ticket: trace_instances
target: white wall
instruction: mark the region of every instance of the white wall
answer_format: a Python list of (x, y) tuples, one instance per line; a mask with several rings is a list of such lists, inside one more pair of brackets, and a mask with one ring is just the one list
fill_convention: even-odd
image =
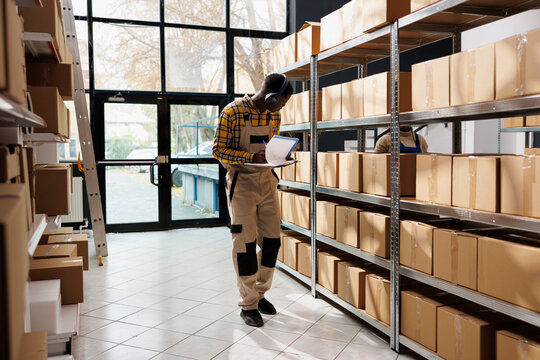
[[(531, 10), (462, 33), (462, 50), (466, 50), (495, 42), (514, 35), (532, 30), (540, 27), (540, 10)], [(462, 153), (497, 153), (497, 146), (498, 120), (475, 121), (462, 122)], [(446, 128), (441, 124), (430, 126), (420, 134), (425, 134), (430, 152), (442, 152), (447, 153), (451, 151), (452, 137), (451, 125)], [(511, 153), (522, 154), (525, 143), (525, 134), (519, 133), (501, 133), (501, 153)]]

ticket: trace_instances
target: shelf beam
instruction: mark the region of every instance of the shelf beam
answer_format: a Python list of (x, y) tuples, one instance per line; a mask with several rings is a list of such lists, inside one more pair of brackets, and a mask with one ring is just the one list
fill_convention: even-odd
[(391, 269), (390, 260), (382, 258), (372, 254), (363, 251), (357, 248), (352, 247), (348, 245), (340, 243), (335, 240), (319, 234), (317, 234), (317, 241), (319, 241), (350, 254), (367, 261), (382, 267), (388, 270)]
[(535, 326), (540, 327), (540, 314), (489, 296), (445, 281), (406, 267), (400, 266), (399, 272), (403, 276), (410, 278), (439, 289), (456, 295), (470, 301), (481, 305), (507, 315), (511, 317), (519, 319)]
[(43, 119), (7, 97), (3, 94), (0, 94), (0, 127), (8, 126), (11, 127), (15, 126), (30, 127), (46, 127), (47, 125)]
[(503, 128), (499, 131), (504, 132), (526, 132), (524, 133), (531, 132), (540, 132), (540, 127), (519, 127), (517, 128)]
[(291, 230), (293, 230), (307, 237), (311, 237), (311, 231), (291, 223), (283, 221), (281, 221), (281, 225)]
[(302, 190), (309, 191), (310, 191), (310, 187), (309, 183), (303, 183), (288, 181), (284, 180), (280, 180), (279, 183), (279, 185)]
[(367, 323), (375, 328), (384, 334), (390, 337), (390, 327), (378, 321), (372, 317), (367, 314), (364, 310), (358, 309), (353, 306), (347, 302), (343, 300), (325, 288), (317, 284), (317, 292), (324, 296), (328, 299), (339, 305), (344, 308), (348, 311)]
[(426, 359), (431, 360), (445, 360), (434, 353), (421, 346), (415, 342), (402, 335), (400, 335), (399, 339), (400, 343), (408, 348), (413, 351), (422, 356)]
[(279, 261), (277, 261), (276, 264), (277, 267), (288, 273), (306, 285), (310, 287), (311, 285), (311, 279), (302, 274), (286, 265)]

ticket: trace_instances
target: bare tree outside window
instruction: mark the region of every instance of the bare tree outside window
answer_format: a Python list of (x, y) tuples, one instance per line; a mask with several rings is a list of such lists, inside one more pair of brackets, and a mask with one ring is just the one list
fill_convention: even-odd
[(94, 23), (94, 59), (95, 85), (96, 89), (141, 90), (150, 90), (157, 91), (161, 90), (160, 67), (160, 51), (159, 28), (155, 27), (115, 24)]
[(159, 0), (123, 0), (119, 1), (115, 0), (94, 0), (92, 4), (93, 14), (94, 17), (112, 18), (121, 19), (152, 21), (160, 21)]
[(231, 27), (241, 29), (260, 30), (285, 32), (287, 20), (287, 4), (286, 0), (231, 0)]
[(225, 32), (174, 28), (165, 28), (166, 70), (166, 87), (167, 91), (224, 93), (226, 88), (225, 60), (226, 56), (225, 43)]
[(165, 0), (165, 22), (172, 23), (210, 26), (221, 27), (225, 27), (226, 11), (225, 0), (186, 1), (187, 0)]

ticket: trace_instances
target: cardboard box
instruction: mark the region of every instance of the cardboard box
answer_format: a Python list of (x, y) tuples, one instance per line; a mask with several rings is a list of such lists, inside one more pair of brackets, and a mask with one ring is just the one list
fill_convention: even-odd
[(413, 291), (409, 290), (401, 292), (401, 333), (410, 339), (423, 346), (435, 353), (437, 352), (437, 309), (442, 306), (456, 304), (464, 302), (464, 301), (454, 296), (434, 288), (424, 288)]
[[(538, 260), (540, 255), (540, 249), (533, 244), (512, 242), (507, 239), (502, 240), (481, 236), (478, 240), (478, 291), (536, 312), (540, 312), (540, 269), (540, 264)], [(513, 236), (517, 240), (521, 237)]]
[(360, 250), (376, 255), (383, 258), (390, 258), (390, 217), (387, 215), (364, 211), (359, 214), (360, 233), (359, 242)]
[(293, 94), (282, 109), (280, 111), (281, 118), (281, 122), (280, 125), (291, 125), (296, 123), (295, 117), (296, 111), (296, 104), (297, 94)]
[(338, 161), (339, 177), (338, 175), (339, 183), (339, 189), (354, 192), (363, 192), (362, 159), (362, 153), (357, 152), (355, 153), (339, 153)]
[(33, 109), (35, 113), (43, 118), (47, 124), (47, 127), (43, 128), (39, 127), (34, 128), (34, 131), (40, 133), (54, 133), (68, 138), (70, 137), (69, 128), (69, 120), (67, 117), (67, 109), (56, 87), (29, 86), (28, 89), (32, 98)]
[(32, 332), (23, 334), (20, 350), (20, 356), (19, 360), (48, 360), (48, 351), (47, 332)]
[(287, 248), (287, 243), (286, 245), (287, 239), (288, 237), (298, 235), (296, 234), (299, 234), (292, 230), (281, 230), (280, 235), (281, 246), (278, 252), (278, 260), (283, 263), (284, 263), (284, 249)]
[(400, 264), (425, 273), (431, 275), (433, 272), (433, 232), (435, 226), (416, 221), (408, 220), (402, 220), (400, 224), (400, 241), (399, 245), (400, 249)]
[(71, 64), (45, 63), (29, 62), (26, 66), (26, 74), (28, 85), (37, 86), (57, 87), (60, 95), (64, 100), (73, 100), (73, 72)]
[(281, 170), (281, 179), (287, 181), (296, 181), (296, 168), (297, 164), (293, 162), (293, 164), (286, 166), (282, 167)]
[(337, 203), (326, 201), (316, 201), (317, 213), (317, 233), (328, 237), (334, 239), (336, 238), (336, 208), (338, 205)]
[(373, 266), (368, 265), (364, 265), (356, 261), (354, 262), (344, 261), (338, 263), (338, 297), (344, 300), (359, 309), (365, 309), (366, 293), (366, 279), (367, 275), (376, 271)]
[(49, 229), (45, 229), (39, 241), (40, 246), (41, 245), (48, 244), (48, 242), (49, 236), (56, 235), (72, 235), (73, 233), (73, 227), (57, 227), (59, 228)]
[(20, 160), (21, 156), (21, 146), (12, 146), (0, 145), (0, 182), (10, 182), (12, 179), (21, 175), (21, 164)]
[(343, 7), (343, 11), (342, 15), (343, 19), (343, 41), (345, 42), (352, 39), (360, 36), (364, 33), (364, 29), (363, 25), (362, 18), (363, 5), (362, 0), (353, 0), (346, 3)]
[(540, 155), (540, 148), (525, 148), (524, 151), (524, 155)]
[(523, 127), (525, 126), (525, 117), (521, 116), (517, 116), (519, 117), (505, 118), (504, 121), (504, 128), (508, 128)]
[(440, 357), (450, 360), (466, 359), (495, 359), (495, 329), (498, 326), (490, 321), (498, 322), (490, 311), (486, 311), (475, 304), (460, 305), (439, 307), (437, 311), (437, 352)]
[(310, 151), (295, 152), (295, 158), (299, 161), (295, 164), (296, 166), (296, 181), (304, 183), (310, 183), (311, 175), (311, 166)]
[[(294, 116), (296, 124), (310, 123), (311, 116), (310, 95), (310, 91), (307, 91), (296, 94), (295, 107), (295, 116)], [(317, 121), (321, 121), (322, 117), (322, 91), (317, 91)]]
[(295, 195), (295, 224), (306, 229), (311, 229), (311, 214), (310, 201), (310, 197), (306, 195)]
[(83, 261), (82, 257), (72, 257), (70, 258), (48, 259), (33, 259), (30, 263), (29, 275), (32, 281), (59, 279), (61, 282), (60, 290), (61, 294), (62, 305), (71, 304), (75, 304), (84, 302), (83, 277)]
[(24, 31), (27, 32), (48, 33), (53, 37), (53, 41), (57, 54), (57, 58), (58, 62), (65, 62), (69, 61), (70, 55), (66, 54), (65, 34), (64, 29), (61, 3), (56, 0), (42, 0), (43, 7), (41, 8), (19, 7), (19, 13), (24, 17)]
[(313, 55), (317, 55), (320, 51), (320, 37), (321, 25), (319, 22), (315, 22), (307, 21), (302, 27), (298, 33), (297, 38), (297, 47), (298, 45), (297, 57), (298, 61), (300, 61), (309, 58)]
[(525, 126), (536, 126), (534, 127), (540, 126), (540, 115), (536, 115), (534, 116), (527, 116), (525, 117), (526, 121)]
[(381, 322), (389, 326), (390, 324), (390, 282), (387, 277), (383, 277), (375, 274), (368, 274), (366, 278), (366, 290), (365, 307), (366, 313)]
[(320, 52), (338, 45), (344, 42), (343, 31), (343, 8), (341, 8), (321, 18), (320, 39)]
[(88, 249), (88, 239), (86, 234), (69, 234), (67, 235), (52, 235), (48, 237), (48, 244), (73, 244), (77, 245), (77, 256), (82, 257), (84, 266), (83, 265), (84, 270), (89, 270)]
[[(384, 154), (364, 153), (362, 166), (363, 170), (363, 192), (370, 194), (385, 196), (390, 196), (391, 173), (390, 162), (390, 154)], [(414, 196), (416, 188), (416, 154), (400, 154), (400, 194), (403, 196)]]
[(410, 11), (413, 12), (414, 12), (425, 7), (426, 7), (439, 1), (440, 0), (410, 0)]
[(416, 159), (416, 200), (448, 206), (452, 204), (452, 155), (428, 154), (419, 154)]
[(339, 171), (339, 153), (335, 152), (317, 152), (317, 185), (335, 188), (339, 187), (339, 181), (338, 177)]
[(23, 34), (23, 22), (22, 17), (18, 16), (15, 1), (11, 0), (7, 0), (2, 3), (2, 11), (0, 14), (0, 21), (3, 25), (0, 34), (2, 40), (0, 40), (0, 91), (15, 102), (26, 107), (26, 86), (25, 53)]
[(520, 360), (532, 360), (540, 358), (540, 339), (538, 333), (538, 328), (532, 326), (509, 331), (507, 330), (501, 330), (496, 332), (496, 359), (499, 360), (513, 359)]
[(359, 249), (359, 225), (360, 221), (359, 216), (362, 210), (356, 208), (344, 206), (336, 206), (336, 241)]
[(38, 245), (34, 252), (33, 259), (47, 259), (62, 258), (77, 257), (77, 245), (69, 244), (55, 244), (53, 245)]
[(478, 236), (473, 234), (461, 232), (450, 229), (434, 229), (433, 234), (433, 276), (474, 290), (477, 290), (477, 269), (478, 247)]
[(0, 198), (13, 196), (16, 192), (18, 197), (20, 195), (23, 199), (24, 204), (23, 204), (25, 212), (25, 216), (24, 221), (25, 219), (26, 228), (29, 229), (33, 222), (32, 218), (31, 205), (29, 195), (29, 191), (26, 184), (20, 183), (0, 183)]
[(495, 43), (496, 83), (496, 99), (504, 99), (519, 96), (536, 94), (540, 92), (540, 71), (538, 67), (538, 58), (540, 58), (540, 29), (536, 29), (524, 34), (513, 36)]
[(319, 251), (317, 254), (317, 261), (318, 265), (317, 272), (317, 280), (320, 285), (327, 289), (337, 295), (338, 289), (338, 263), (342, 261), (346, 261), (354, 258), (352, 255), (339, 253), (335, 251), (330, 250), (328, 251)]
[(360, 118), (364, 116), (364, 99), (363, 101), (364, 93), (364, 86), (363, 79), (358, 79), (348, 82), (342, 84), (341, 111), (341, 119), (351, 119)]
[(297, 35), (298, 34), (294, 33), (282, 39), (274, 49), (273, 54), (273, 61), (274, 69), (277, 70), (294, 63), (297, 61)]
[(452, 178), (452, 205), (455, 206), (490, 212), (499, 212), (500, 208), (500, 176), (500, 157), (478, 157), (472, 156), (470, 157), (453, 157)]
[(341, 83), (335, 85), (324, 87), (322, 90), (322, 121), (339, 120), (343, 117), (341, 115), (342, 97), (342, 87)]
[(286, 191), (280, 191), (281, 197), (281, 217), (283, 221), (295, 224), (294, 223), (296, 215), (294, 213), (296, 209), (294, 203), (295, 193)]
[(363, 0), (362, 3), (363, 4), (362, 19), (364, 30), (368, 32), (387, 24), (410, 13), (410, 2), (401, 0)]
[(536, 201), (540, 198), (540, 182), (534, 179), (540, 179), (540, 156), (535, 155), (531, 156), (501, 156), (501, 205), (501, 213), (533, 217), (540, 217), (540, 201)]
[(307, 242), (300, 242), (297, 246), (297, 254), (298, 262), (297, 260), (298, 266), (297, 271), (311, 279), (312, 273), (312, 268), (311, 244)]
[(36, 166), (35, 171), (36, 185), (35, 189), (36, 195), (36, 212), (51, 215), (67, 215), (71, 213), (72, 173), (71, 165), (46, 164)]
[(495, 44), (489, 44), (484, 46), (459, 53), (450, 56), (450, 105), (453, 106), (490, 101), (495, 99)]
[[(0, 291), (5, 294), (2, 301), (3, 305), (0, 309), (0, 315), (2, 319), (2, 325), (6, 331), (3, 352), (8, 360), (19, 360), (19, 351), (24, 331), (25, 303), (25, 289), (28, 272), (28, 251), (27, 247), (28, 237), (26, 225), (26, 219), (24, 197), (20, 187), (13, 187), (13, 192), (9, 195), (0, 196), (0, 251), (4, 254), (3, 259), (0, 263)], [(17, 184), (4, 184), (8, 186)]]
[(448, 107), (450, 104), (450, 57), (446, 56), (440, 58), (412, 65), (412, 110), (421, 110)]
[(299, 269), (298, 268), (298, 258), (297, 254), (298, 248), (298, 244), (303, 241), (296, 236), (287, 236), (285, 243), (286, 247), (284, 249), (284, 264), (295, 270)]
[[(363, 78), (363, 104), (364, 116), (371, 116), (387, 114), (391, 113), (391, 80), (389, 72), (385, 72)], [(400, 85), (399, 100), (399, 111), (403, 112), (412, 111), (411, 85), (411, 73), (402, 72), (399, 76)]]

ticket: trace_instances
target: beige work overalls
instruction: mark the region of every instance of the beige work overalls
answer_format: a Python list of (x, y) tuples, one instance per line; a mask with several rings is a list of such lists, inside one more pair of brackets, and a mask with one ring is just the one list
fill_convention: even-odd
[[(234, 266), (237, 274), (237, 284), (240, 294), (239, 305), (245, 310), (257, 309), (259, 299), (263, 298), (266, 291), (270, 289), (280, 244), (280, 211), (277, 188), (278, 182), (277, 176), (272, 172), (271, 168), (259, 168), (240, 165), (223, 164), (227, 170), (226, 181), (226, 190), (231, 221), (231, 230), (233, 245), (232, 253)], [(265, 149), (265, 145), (260, 141), (261, 137), (271, 138), (272, 134), (271, 122), (266, 126), (252, 126), (250, 115), (245, 112), (244, 119), (246, 125), (240, 128), (239, 150), (256, 153)], [(255, 250), (258, 244), (259, 250)]]

